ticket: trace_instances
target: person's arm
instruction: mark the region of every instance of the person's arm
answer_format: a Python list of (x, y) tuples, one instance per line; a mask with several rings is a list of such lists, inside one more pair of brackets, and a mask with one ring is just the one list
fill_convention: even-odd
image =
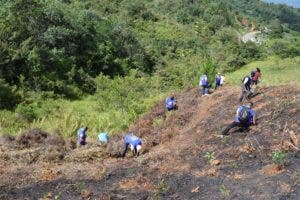
[(246, 86), (244, 85), (246, 85), (248, 81), (248, 77), (247, 76), (244, 80), (242, 85), (244, 90), (246, 90)]
[(253, 125), (256, 125), (256, 116), (254, 111), (253, 114)]

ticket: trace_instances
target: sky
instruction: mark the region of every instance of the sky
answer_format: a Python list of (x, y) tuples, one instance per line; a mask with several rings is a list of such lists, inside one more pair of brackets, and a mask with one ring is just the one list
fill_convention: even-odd
[(300, 0), (263, 0), (267, 2), (280, 3), (285, 4), (295, 7), (300, 8)]

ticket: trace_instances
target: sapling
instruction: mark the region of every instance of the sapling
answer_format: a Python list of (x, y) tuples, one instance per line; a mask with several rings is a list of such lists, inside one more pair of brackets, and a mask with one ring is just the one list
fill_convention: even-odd
[(286, 155), (287, 154), (281, 151), (273, 151), (272, 154), (272, 160), (274, 164), (276, 164), (279, 169), (281, 169), (283, 167), (284, 163), (284, 159)]
[(207, 160), (209, 161), (210, 165), (214, 159), (215, 160), (214, 152), (206, 152), (205, 156), (203, 157), (207, 158)]

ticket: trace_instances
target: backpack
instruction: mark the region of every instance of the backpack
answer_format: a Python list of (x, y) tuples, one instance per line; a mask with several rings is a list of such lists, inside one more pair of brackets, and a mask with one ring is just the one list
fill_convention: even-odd
[(246, 78), (248, 78), (248, 82), (245, 84), (249, 84), (249, 81), (251, 84), (251, 80), (252, 80), (250, 76), (249, 75), (245, 76), (242, 80), (242, 84)]
[(242, 106), (238, 113), (238, 120), (242, 123), (248, 123), (250, 118), (250, 108), (246, 107), (247, 106)]

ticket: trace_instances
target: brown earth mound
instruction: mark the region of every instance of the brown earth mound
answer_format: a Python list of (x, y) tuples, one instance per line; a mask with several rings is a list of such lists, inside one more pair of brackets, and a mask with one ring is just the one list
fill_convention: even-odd
[[(282, 86), (261, 88), (259, 92), (253, 99), (258, 124), (244, 131), (237, 129), (232, 130), (229, 136), (221, 137), (220, 133), (225, 126), (231, 122), (238, 106), (239, 89), (231, 87), (221, 89), (208, 96), (201, 97), (197, 88), (190, 89), (183, 93), (176, 95), (179, 107), (178, 111), (166, 112), (162, 101), (150, 111), (128, 129), (142, 138), (144, 145), (143, 154), (136, 159), (129, 156), (125, 159), (118, 158), (123, 133), (113, 137), (111, 144), (105, 147), (93, 142), (82, 148), (73, 149), (66, 147), (69, 142), (59, 145), (50, 145), (54, 150), (63, 154), (63, 158), (51, 160), (44, 159), (40, 156), (30, 162), (25, 162), (21, 159), (10, 160), (11, 155), (22, 157), (24, 152), (33, 157), (38, 148), (43, 148), (49, 135), (45, 138), (42, 134), (32, 136), (29, 142), (25, 143), (25, 148), (12, 150), (0, 145), (0, 199), (152, 199), (298, 199), (300, 195), (300, 158), (299, 143), (300, 126), (299, 87)], [(273, 167), (272, 154), (275, 150), (287, 153), (283, 168)]]

